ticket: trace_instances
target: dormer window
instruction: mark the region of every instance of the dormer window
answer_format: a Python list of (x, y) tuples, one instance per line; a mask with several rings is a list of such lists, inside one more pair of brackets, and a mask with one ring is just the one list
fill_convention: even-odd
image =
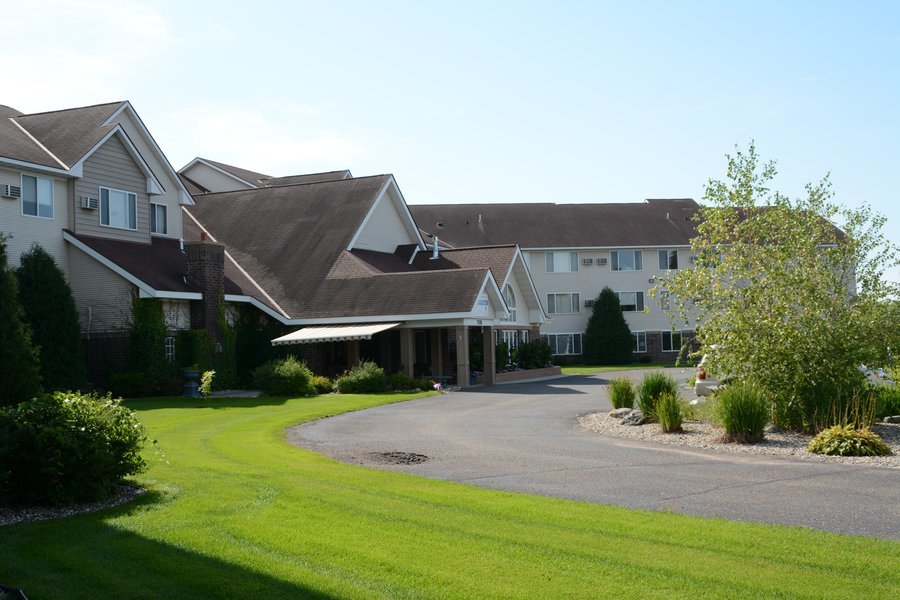
[(22, 175), (21, 197), (22, 199), (22, 214), (25, 215), (47, 218), (53, 218), (53, 180), (46, 178), (27, 175)]
[(110, 227), (137, 230), (136, 219), (136, 194), (125, 191), (100, 187), (100, 219), (101, 225)]
[(150, 204), (151, 224), (151, 233), (164, 235), (167, 234), (167, 208), (165, 204), (152, 203)]

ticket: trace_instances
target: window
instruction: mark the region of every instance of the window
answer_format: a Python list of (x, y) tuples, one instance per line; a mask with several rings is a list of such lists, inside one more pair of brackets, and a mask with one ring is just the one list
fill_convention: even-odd
[(661, 333), (662, 343), (662, 352), (675, 352), (680, 351), (682, 344), (682, 332), (678, 331), (665, 331)]
[(548, 294), (548, 314), (570, 314), (579, 312), (579, 293), (561, 293), (559, 294)]
[(509, 309), (510, 315), (508, 319), (503, 319), (501, 320), (514, 322), (517, 320), (516, 301), (515, 293), (511, 285), (507, 284), (504, 289), (503, 297)]
[(545, 252), (546, 272), (578, 272), (578, 251), (574, 252)]
[(136, 230), (136, 195), (133, 193), (100, 187), (101, 204), (101, 225), (119, 228)]
[(557, 355), (578, 355), (582, 354), (582, 333), (571, 333), (569, 334), (551, 334), (548, 336), (552, 354)]
[(612, 271), (642, 271), (642, 251), (611, 251)]
[(158, 234), (167, 234), (167, 209), (166, 205), (154, 203), (151, 203), (150, 208), (151, 206), (151, 233)]
[(165, 337), (165, 360), (168, 362), (174, 362), (175, 356), (175, 337), (171, 336)]
[(617, 292), (622, 310), (624, 312), (642, 312), (644, 309), (644, 294), (641, 290), (636, 292)]
[(53, 218), (53, 183), (51, 179), (40, 177), (26, 175), (22, 175), (22, 185), (21, 189), (22, 207), (22, 214), (47, 218)]
[(659, 302), (661, 310), (666, 311), (672, 310), (672, 308), (675, 304), (675, 295), (663, 289), (659, 294)]
[(658, 250), (659, 270), (678, 270), (678, 257), (677, 250)]
[(643, 353), (647, 352), (646, 332), (642, 331), (632, 332), (632, 337), (634, 341), (634, 345), (633, 352), (638, 353)]

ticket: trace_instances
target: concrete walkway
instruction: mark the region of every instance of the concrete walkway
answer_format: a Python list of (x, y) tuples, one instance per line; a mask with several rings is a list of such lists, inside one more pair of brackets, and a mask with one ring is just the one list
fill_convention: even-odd
[[(540, 382), (476, 388), (409, 402), (382, 406), (325, 419), (290, 429), (288, 441), (345, 462), (492, 488), (621, 506), (750, 521), (796, 525), (842, 533), (900, 540), (900, 471), (855, 465), (825, 464), (771, 456), (721, 454), (707, 450), (640, 443), (583, 431), (575, 423), (578, 415), (609, 408), (604, 376), (576, 376)], [(690, 375), (674, 369), (670, 373), (684, 378)]]

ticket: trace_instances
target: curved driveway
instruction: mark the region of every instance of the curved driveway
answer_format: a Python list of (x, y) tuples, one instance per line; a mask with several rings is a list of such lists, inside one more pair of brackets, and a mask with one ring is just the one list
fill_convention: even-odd
[[(900, 471), (893, 469), (803, 461), (784, 457), (722, 454), (712, 451), (635, 442), (584, 431), (575, 423), (578, 415), (610, 408), (604, 378), (575, 376), (537, 382), (477, 388), (344, 414), (295, 427), (287, 434), (290, 442), (345, 462), (492, 488), (637, 508), (750, 521), (795, 525), (852, 534), (900, 540)], [(428, 457), (422, 463), (396, 464), (386, 453), (410, 453)]]

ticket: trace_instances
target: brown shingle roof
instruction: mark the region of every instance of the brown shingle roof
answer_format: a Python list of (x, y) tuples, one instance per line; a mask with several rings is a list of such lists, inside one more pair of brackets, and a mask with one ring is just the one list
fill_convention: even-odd
[(600, 204), (566, 204), (544, 203), (429, 205), (413, 205), (409, 207), (420, 229), (439, 236), (441, 241), (457, 247), (485, 246), (500, 244), (517, 244), (523, 248), (582, 247), (614, 247), (666, 245), (687, 245), (695, 233), (692, 218), (699, 208), (698, 204), (690, 199), (652, 200), (641, 203)]
[(306, 183), (313, 183), (346, 179), (352, 177), (350, 170), (338, 170), (336, 171), (280, 177), (264, 178), (260, 180), (260, 184), (267, 187), (279, 185), (288, 185)]
[[(64, 163), (70, 167), (76, 163), (116, 125), (102, 125), (111, 115), (123, 105), (122, 101), (91, 106), (18, 116), (14, 117), (15, 121)], [(56, 167), (60, 166), (48, 156), (42, 161), (29, 161)]]
[(253, 171), (204, 158), (199, 159), (217, 167), (245, 181), (254, 185), (260, 185), (260, 180), (273, 178), (272, 176)]

